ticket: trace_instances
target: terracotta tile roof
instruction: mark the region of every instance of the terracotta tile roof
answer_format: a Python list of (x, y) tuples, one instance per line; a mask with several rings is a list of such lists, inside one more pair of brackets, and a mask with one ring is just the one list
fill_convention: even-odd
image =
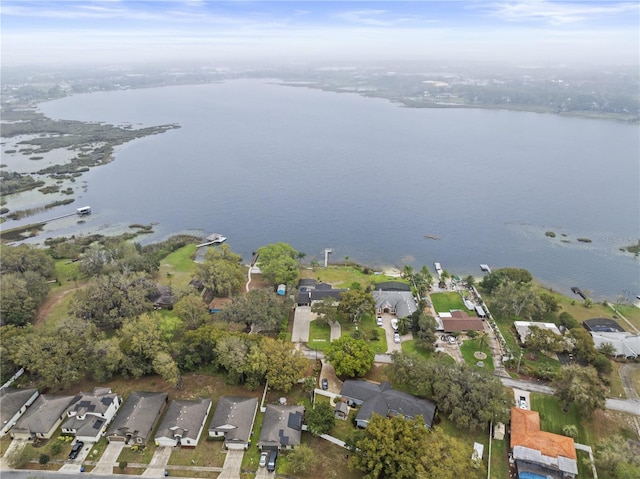
[(484, 328), (483, 322), (478, 318), (457, 319), (453, 318), (441, 318), (442, 324), (445, 332), (449, 332), (474, 331), (482, 331)]
[(574, 441), (572, 438), (540, 430), (540, 418), (538, 412), (512, 407), (511, 410), (511, 447), (520, 446), (526, 447), (540, 451), (544, 456), (555, 457), (561, 456), (576, 460), (577, 458)]

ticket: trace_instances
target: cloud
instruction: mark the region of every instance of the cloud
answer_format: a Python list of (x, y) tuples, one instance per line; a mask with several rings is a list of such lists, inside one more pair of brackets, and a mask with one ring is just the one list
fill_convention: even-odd
[(544, 0), (520, 0), (513, 2), (500, 2), (485, 5), (496, 18), (512, 22), (519, 22), (540, 21), (553, 25), (560, 25), (598, 20), (605, 16), (617, 16), (633, 14), (637, 16), (640, 11), (640, 4), (631, 2), (613, 3), (601, 3), (565, 2), (561, 3)]

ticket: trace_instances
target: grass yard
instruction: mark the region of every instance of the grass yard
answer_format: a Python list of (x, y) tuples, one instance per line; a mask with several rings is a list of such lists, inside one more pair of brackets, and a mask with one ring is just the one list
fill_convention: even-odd
[[(136, 446), (123, 448), (117, 460), (118, 463), (125, 461), (130, 464), (136, 463), (139, 464), (149, 464), (157, 448), (154, 443), (153, 440), (149, 440), (148, 444), (142, 449), (135, 450), (132, 448)], [(154, 434), (150, 435), (153, 437)]]
[(316, 320), (310, 322), (310, 326), (309, 341), (306, 345), (311, 349), (315, 349), (323, 351), (330, 345), (330, 327), (328, 324), (319, 322)]
[(504, 440), (492, 440), (491, 445), (491, 471), (490, 477), (493, 479), (510, 479), (510, 474), (508, 459), (508, 445), (506, 437)]
[[(627, 397), (623, 385), (622, 381), (620, 377), (619, 370), (623, 364), (615, 361), (611, 361), (613, 369), (611, 374), (609, 377), (609, 388), (608, 397), (615, 398), (621, 398), (623, 399)], [(638, 377), (640, 381), (640, 370), (638, 370), (639, 375)]]
[(317, 267), (315, 269), (307, 268), (301, 268), (299, 276), (303, 279), (315, 279), (321, 282), (331, 284), (336, 288), (347, 288), (353, 283), (358, 283), (364, 286), (373, 285), (380, 282), (391, 281), (397, 281), (406, 282), (400, 278), (388, 276), (383, 274), (376, 275), (370, 274), (365, 274), (358, 268), (348, 265), (331, 265), (327, 268)]
[(466, 363), (471, 366), (478, 368), (477, 362), (480, 360), (473, 355), (477, 352), (481, 352), (486, 355), (486, 359), (483, 359), (483, 369), (490, 372), (494, 372), (494, 367), (490, 350), (488, 338), (484, 341), (484, 344), (480, 348), (480, 339), (478, 338), (465, 340), (460, 348), (461, 351)]
[(414, 340), (409, 340), (401, 343), (402, 350), (404, 353), (413, 354), (420, 356), (426, 359), (428, 359), (432, 357), (434, 353), (432, 351), (428, 350), (421, 346)]
[(448, 312), (451, 310), (458, 310), (467, 311), (466, 307), (465, 307), (461, 297), (457, 292), (449, 292), (447, 293), (434, 293), (430, 295), (430, 299), (436, 312)]
[(226, 454), (223, 450), (223, 440), (209, 440), (206, 436), (208, 433), (205, 427), (201, 438), (196, 448), (182, 448), (174, 449), (168, 462), (169, 465), (208, 467), (223, 467)]
[(175, 288), (185, 288), (197, 271), (197, 265), (193, 259), (197, 249), (195, 244), (189, 244), (173, 252), (163, 259), (160, 265), (159, 271), (156, 275), (156, 279), (164, 284), (170, 285)]

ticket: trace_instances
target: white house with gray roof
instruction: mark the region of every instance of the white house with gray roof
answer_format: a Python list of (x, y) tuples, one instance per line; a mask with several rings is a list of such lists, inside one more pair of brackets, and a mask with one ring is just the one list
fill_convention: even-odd
[(109, 442), (123, 442), (126, 444), (138, 445), (145, 444), (148, 440), (154, 427), (162, 413), (168, 401), (168, 397), (167, 393), (157, 392), (143, 392), (133, 391), (129, 395), (120, 408), (113, 421), (106, 432), (106, 436)]
[(49, 439), (67, 416), (67, 410), (76, 398), (71, 396), (40, 395), (10, 430), (11, 437), (15, 439), (33, 440), (40, 439)]
[(208, 429), (209, 437), (224, 437), (224, 444), (227, 449), (238, 449), (243, 450), (248, 449), (250, 442), (250, 438), (257, 411), (258, 403), (258, 399), (250, 397), (220, 397), (213, 417)]
[(631, 359), (637, 359), (640, 355), (640, 335), (635, 335), (627, 332), (589, 331), (592, 337), (596, 348), (599, 348), (605, 344), (610, 344), (614, 350), (613, 355), (617, 357), (621, 356)]
[(273, 450), (292, 449), (300, 445), (302, 426), (305, 409), (303, 406), (291, 405), (267, 405), (258, 442), (258, 447), (262, 450)]
[(195, 400), (173, 400), (170, 404), (168, 409), (159, 427), (155, 436), (155, 440), (158, 446), (169, 447), (179, 446), (184, 447), (196, 447), (200, 438), (204, 425), (212, 404), (212, 400), (203, 398)]
[(0, 431), (0, 437), (6, 435), (11, 428), (33, 403), (37, 398), (39, 394), (38, 390), (34, 388), (26, 389), (8, 387), (0, 388), (0, 421), (2, 428)]
[(95, 388), (92, 393), (81, 393), (74, 398), (73, 405), (67, 412), (67, 418), (62, 425), (62, 432), (66, 434), (74, 434), (77, 440), (90, 443), (97, 442), (106, 430), (108, 424), (112, 421), (122, 402), (122, 398), (107, 388)]

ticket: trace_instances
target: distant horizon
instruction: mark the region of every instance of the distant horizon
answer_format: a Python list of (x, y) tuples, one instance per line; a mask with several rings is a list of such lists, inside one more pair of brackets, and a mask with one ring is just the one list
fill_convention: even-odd
[(558, 1), (554, 0), (504, 1), (306, 1), (220, 1), (188, 0), (178, 1), (78, 0), (47, 1), (3, 0), (0, 15), (2, 22), (2, 67), (23, 66), (141, 65), (185, 63), (285, 65), (298, 63), (439, 62), (484, 62), (514, 64), (627, 65), (632, 66), (640, 64), (640, 3), (629, 1)]

